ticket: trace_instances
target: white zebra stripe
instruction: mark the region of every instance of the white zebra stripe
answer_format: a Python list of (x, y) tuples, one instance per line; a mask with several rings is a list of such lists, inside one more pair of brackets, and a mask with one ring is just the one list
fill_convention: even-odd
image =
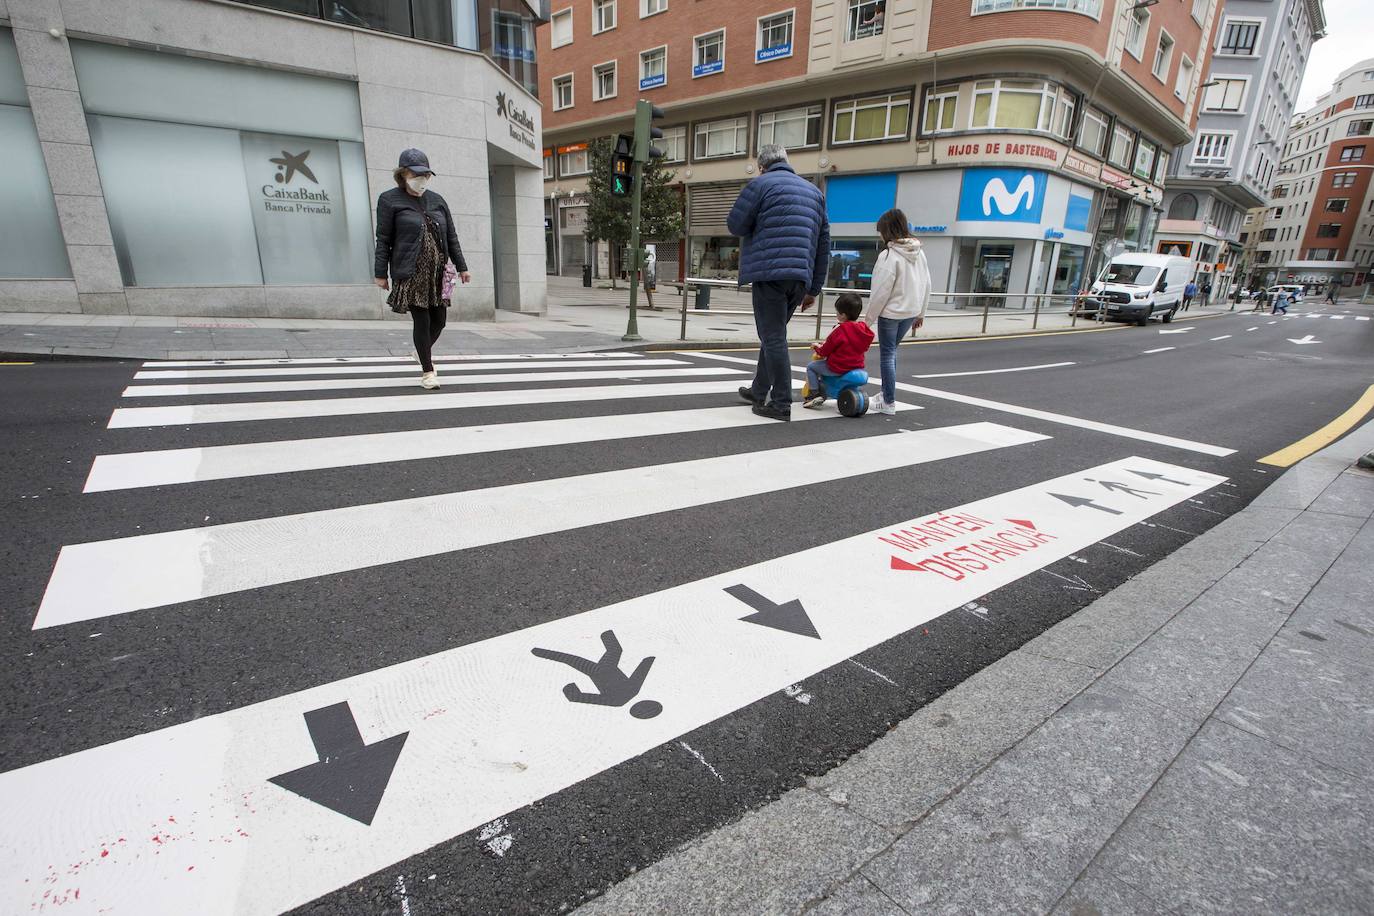
[[(285, 377), (323, 375), (338, 376), (399, 373), (418, 374), (420, 368), (412, 359), (401, 364), (269, 367), (252, 367), (237, 369), (192, 369), (139, 371), (134, 376), (134, 381), (161, 381), (207, 379), (238, 379), (248, 377)], [(543, 368), (569, 368), (565, 361), (511, 361), (507, 362), (457, 364), (443, 367), (443, 371), (459, 372), (538, 369)], [(576, 364), (576, 369), (616, 366), (662, 366), (685, 365), (684, 360), (665, 358), (624, 360), (618, 359), (583, 360)]]
[[(143, 368), (180, 368), (201, 367), (376, 363), (395, 363), (400, 362), (414, 364), (414, 358), (407, 356), (378, 355), (380, 356), (224, 359), (180, 360), (155, 360), (142, 362)], [(522, 354), (463, 354), (434, 356), (436, 362), (457, 362), (499, 360), (569, 360), (621, 358), (633, 358), (642, 354), (631, 351)]]

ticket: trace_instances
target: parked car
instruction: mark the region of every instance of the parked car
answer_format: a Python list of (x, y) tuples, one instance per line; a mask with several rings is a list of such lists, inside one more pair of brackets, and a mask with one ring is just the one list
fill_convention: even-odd
[(1183, 291), (1191, 276), (1193, 266), (1186, 258), (1152, 253), (1124, 253), (1112, 259), (1101, 280), (1093, 284), (1087, 297), (1089, 308), (1099, 308), (1108, 320), (1133, 321), (1142, 326), (1157, 314), (1166, 323), (1171, 322), (1182, 301)]

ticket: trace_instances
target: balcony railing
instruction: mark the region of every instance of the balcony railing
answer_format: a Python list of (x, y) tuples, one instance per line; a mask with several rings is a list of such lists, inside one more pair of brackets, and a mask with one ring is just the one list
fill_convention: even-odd
[(1097, 18), (1101, 15), (1101, 0), (974, 0), (973, 14), (998, 12), (1023, 9), (1052, 9), (1079, 13)]

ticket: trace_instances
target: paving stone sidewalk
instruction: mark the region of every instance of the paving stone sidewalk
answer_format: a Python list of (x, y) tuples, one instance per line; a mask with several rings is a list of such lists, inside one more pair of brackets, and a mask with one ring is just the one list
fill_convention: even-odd
[(1250, 505), (1172, 555), (936, 700), (848, 762), (638, 873), (578, 910), (585, 916), (621, 914), (808, 914), (816, 916), (893, 916), (922, 913), (1049, 913), (1073, 916), (1167, 913), (1370, 914), (1374, 890), (1374, 473), (1351, 465), (1374, 446), (1373, 421), (1289, 470)]

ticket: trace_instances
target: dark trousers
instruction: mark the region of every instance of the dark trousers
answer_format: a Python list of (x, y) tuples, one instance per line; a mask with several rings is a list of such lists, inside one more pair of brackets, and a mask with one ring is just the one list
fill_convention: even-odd
[(432, 349), (445, 327), (448, 309), (443, 307), (433, 308), (410, 308), (409, 312), (413, 322), (413, 336), (414, 346), (424, 372), (434, 371), (432, 360)]
[(755, 281), (752, 285), (752, 301), (757, 333), (761, 342), (756, 373), (751, 388), (755, 401), (769, 403), (778, 408), (789, 408), (792, 400), (792, 377), (790, 359), (787, 347), (787, 329), (790, 319), (805, 296), (806, 284), (799, 280)]
[(1189, 308), (1193, 300), (1193, 296), (1190, 296), (1185, 294), (1182, 301), (1182, 310), (1186, 312)]

